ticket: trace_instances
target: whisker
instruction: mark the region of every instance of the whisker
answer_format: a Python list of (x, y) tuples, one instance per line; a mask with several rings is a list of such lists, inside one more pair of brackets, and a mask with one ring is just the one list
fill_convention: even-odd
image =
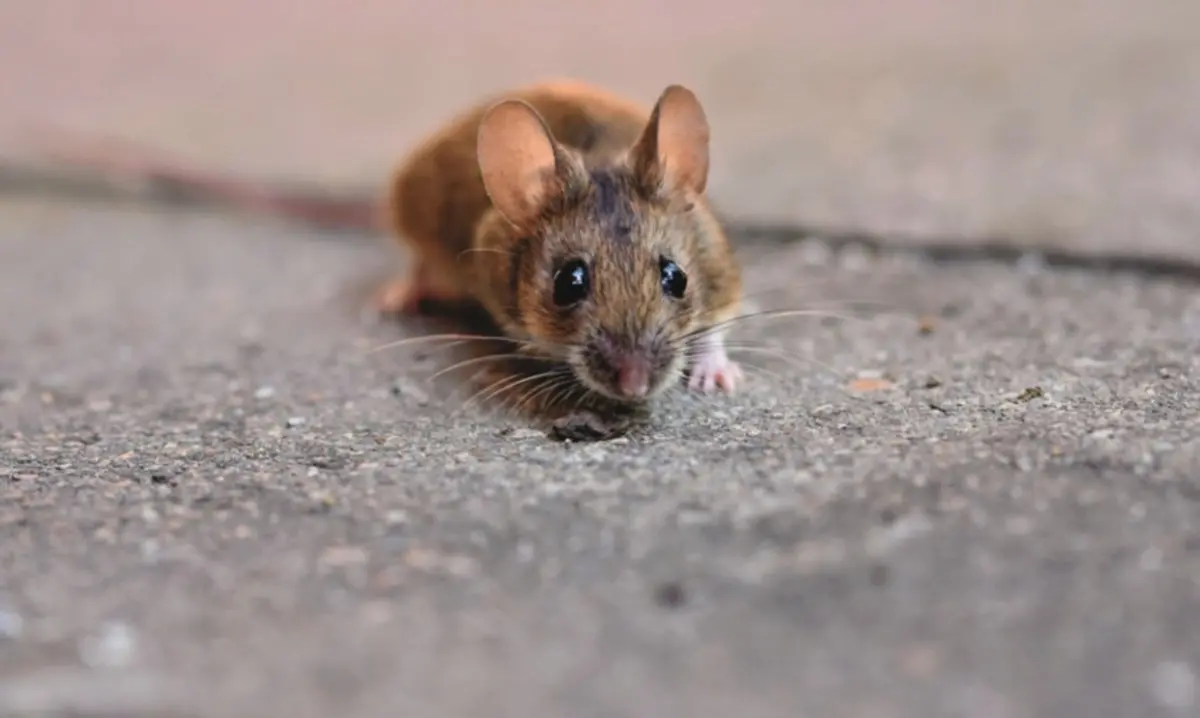
[(465, 409), (478, 399), (481, 399), (483, 395), (491, 392), (500, 393), (509, 385), (519, 382), (522, 377), (506, 376), (502, 376), (485, 384), (461, 401), (459, 405), (460, 410)]
[(556, 377), (551, 381), (547, 381), (545, 386), (533, 388), (517, 401), (514, 407), (515, 411), (522, 411), (538, 397), (544, 394), (551, 394), (558, 391), (569, 390), (575, 381), (574, 377), (568, 373), (568, 375)]
[(830, 318), (852, 321), (866, 321), (862, 318), (843, 315), (821, 310), (807, 309), (787, 309), (785, 310), (767, 310), (735, 317), (704, 327), (692, 331), (684, 335), (683, 339), (689, 339), (706, 336), (723, 330), (737, 324), (754, 319), (767, 318), (807, 317)]
[(579, 386), (574, 386), (568, 391), (562, 400), (564, 402), (568, 402), (577, 390), (579, 395), (572, 407), (571, 412), (578, 411), (589, 397), (589, 392), (585, 387)]
[[(556, 367), (549, 370), (528, 376), (517, 376), (514, 381), (508, 382), (494, 390), (485, 390), (489, 395), (485, 397), (479, 396), (481, 402), (495, 399), (497, 395), (510, 392), (518, 387), (530, 382), (543, 381), (549, 378), (561, 376), (564, 372), (564, 368), (560, 367)], [(480, 393), (476, 393), (468, 402), (472, 401)]]
[(760, 365), (744, 361), (738, 363), (745, 371), (753, 370), (773, 380), (780, 381), (787, 381), (787, 376), (781, 373)]
[[(783, 348), (765, 343), (751, 340), (732, 340), (726, 339), (721, 342), (722, 349), (731, 350), (739, 349), (764, 352), (771, 352), (780, 358), (786, 360), (794, 357), (784, 352)], [(711, 349), (702, 343), (690, 343), (682, 346), (679, 350), (682, 355), (692, 359), (704, 356)]]
[[(479, 397), (483, 394), (494, 390), (498, 393), (504, 390), (505, 386), (519, 381), (524, 377), (520, 374), (501, 373), (498, 378), (486, 382), (475, 391), (458, 403), (458, 407), (455, 412), (455, 416), (464, 411)], [(471, 387), (476, 384), (480, 376), (486, 376), (486, 369), (479, 372), (464, 382), (462, 386)], [(452, 396), (458, 391), (457, 389), (450, 395)]]
[(779, 351), (764, 347), (734, 344), (725, 346), (730, 355), (739, 352), (756, 353), (774, 357), (789, 364), (795, 368), (800, 369), (805, 367), (799, 362), (810, 362), (822, 368), (836, 376), (841, 373), (831, 365), (811, 357), (791, 356)]
[[(734, 341), (723, 343), (725, 350), (732, 356), (739, 358), (739, 364), (748, 365), (744, 358), (738, 355), (744, 353), (769, 356), (782, 361), (792, 368), (802, 371), (808, 369), (811, 365), (815, 365), (828, 372), (833, 376), (841, 376), (840, 372), (832, 366), (815, 358), (804, 356), (797, 356), (786, 354), (778, 349), (755, 343)], [(685, 346), (679, 351), (689, 366), (696, 360), (704, 356), (707, 350), (703, 345), (690, 344)], [(784, 375), (777, 372), (772, 372), (777, 380), (785, 380)], [(766, 367), (757, 367), (763, 371)]]
[(474, 247), (461, 251), (456, 257), (456, 261), (461, 261), (463, 256), (474, 252), (493, 253), (505, 256), (511, 256), (514, 254), (509, 251), (497, 248), (485, 247)]
[[(764, 377), (769, 381), (787, 382), (788, 377), (771, 369), (746, 362), (738, 362), (742, 369)], [(686, 395), (705, 402), (713, 402), (717, 400), (724, 394), (720, 391), (709, 394), (693, 390), (688, 385), (686, 379), (676, 387)]]
[[(575, 383), (573, 376), (567, 368), (560, 368), (551, 372), (547, 372), (535, 377), (545, 382), (543, 386), (534, 387), (520, 396), (501, 397), (500, 403), (506, 419), (510, 419), (521, 412), (535, 397), (545, 393), (560, 394), (565, 391), (569, 392)], [(503, 383), (506, 384), (495, 392), (497, 394), (506, 393), (516, 385), (531, 377), (519, 377), (517, 381), (509, 381), (505, 383), (503, 379), (484, 388), (495, 388), (496, 384)]]
[[(808, 288), (815, 284), (845, 280), (841, 277), (818, 277), (811, 281), (807, 279), (782, 286), (764, 288), (750, 292), (745, 292), (740, 296), (743, 302), (761, 298), (767, 296), (793, 292), (797, 289), (803, 289)], [(888, 303), (866, 300), (842, 300), (848, 302), (859, 303), (865, 305), (874, 305), (880, 308), (890, 307)]]
[(840, 376), (842, 372), (836, 370), (834, 366), (812, 357), (796, 357), (764, 347), (734, 346), (726, 348), (731, 354), (742, 352), (754, 354), (761, 354), (781, 360), (799, 370), (808, 369), (803, 363), (814, 364), (829, 372), (832, 376)]
[[(486, 391), (496, 385), (508, 380), (507, 376), (485, 384), (475, 392), (460, 401), (453, 399), (454, 395), (458, 392), (461, 387), (457, 388), (450, 396), (447, 400), (447, 403), (452, 403), (456, 406), (451, 414), (452, 417), (459, 417), (465, 412), (478, 392)], [(470, 386), (470, 382), (465, 382), (464, 386)]]
[(564, 379), (555, 383), (550, 387), (544, 389), (547, 396), (543, 404), (544, 407), (553, 407), (559, 402), (565, 401), (575, 391), (579, 390), (579, 385), (577, 381), (574, 377), (564, 377)]
[(895, 311), (893, 304), (876, 301), (845, 299), (841, 300), (829, 300), (806, 302), (801, 306), (788, 307), (764, 311), (785, 311), (811, 309), (823, 309), (830, 310), (839, 308), (854, 309), (861, 311), (873, 310), (878, 311)]
[(562, 345), (534, 339), (519, 339), (496, 334), (478, 334), (444, 333), (405, 338), (387, 343), (381, 346), (368, 350), (368, 354), (408, 345), (430, 342), (445, 341), (451, 343), (437, 349), (444, 350), (467, 343), (474, 342), (486, 343), (491, 342), (501, 343), (523, 349), (531, 349), (538, 350), (551, 356), (559, 355), (567, 349)]
[(448, 333), (444, 334), (425, 335), (416, 337), (409, 337), (389, 342), (380, 346), (369, 349), (367, 353), (375, 353), (381, 351), (411, 344), (436, 341), (452, 341), (456, 343), (449, 346), (474, 341), (494, 341), (519, 344), (524, 341), (497, 335), (463, 334)]
[(426, 380), (432, 382), (440, 376), (461, 368), (492, 362), (517, 359), (530, 359), (529, 355), (520, 353), (506, 353), (502, 354), (492, 354), (480, 357), (476, 357), (457, 362), (435, 373)]

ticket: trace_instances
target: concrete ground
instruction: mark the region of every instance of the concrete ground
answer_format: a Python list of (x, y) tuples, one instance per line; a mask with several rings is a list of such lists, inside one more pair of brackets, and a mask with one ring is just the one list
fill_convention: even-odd
[(877, 238), (886, 251), (830, 246), (796, 231), (736, 235), (755, 303), (764, 308), (808, 308), (836, 315), (747, 320), (736, 331), (750, 380), (736, 397), (670, 396), (650, 427), (613, 442), (564, 445), (430, 382), (441, 357), (417, 346), (372, 351), (416, 329), (374, 321), (359, 311), (365, 287), (402, 261), (386, 245), (248, 218), (0, 197), (0, 716), (112, 718), (640, 717), (1176, 717), (1200, 712), (1200, 285), (1188, 278), (1046, 266), (1034, 254), (1019, 262), (957, 261), (899, 250), (926, 235), (966, 249), (997, 239), (1087, 257), (1119, 252), (1179, 267), (1199, 260), (1200, 24), (1195, 3), (1076, 0), (1067, 2), (739, 3), (572, 8), (537, 0), (495, 17), (466, 13), (467, 3), (363, 2), (349, 15), (327, 1), (193, 4), (129, 0), (101, 11), (79, 0), (13, 0), (0, 6), (0, 150), (5, 158), (30, 152), (23, 130), (51, 125), (128, 137), (225, 170), (372, 185), (403, 148), (438, 119), (483, 91), (545, 75), (582, 75), (650, 100), (666, 81), (693, 84), (713, 118), (715, 198), (742, 220), (849, 228)]
[[(902, 256), (825, 251), (813, 243), (740, 246), (763, 307), (831, 307), (845, 318), (746, 321), (738, 339), (785, 356), (745, 353), (752, 379), (737, 398), (671, 398), (649, 429), (614, 443), (560, 445), (518, 423), (446, 397), (455, 385), (428, 382), (437, 361), (414, 349), (371, 352), (405, 330), (358, 315), (359, 287), (394, 260), (377, 244), (224, 218), (7, 203), (0, 240), (0, 304), (7, 308), (0, 355), (0, 464), (5, 495), (0, 514), (0, 715), (172, 716), (1164, 716), (1196, 714), (1200, 634), (1200, 290), (1168, 280), (977, 264), (942, 266)], [(887, 304), (887, 311), (849, 311), (850, 301)]]

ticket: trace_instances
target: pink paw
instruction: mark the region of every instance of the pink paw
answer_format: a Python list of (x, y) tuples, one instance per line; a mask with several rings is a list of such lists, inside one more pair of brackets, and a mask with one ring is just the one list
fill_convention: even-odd
[(724, 352), (701, 355), (691, 367), (688, 389), (710, 393), (717, 388), (723, 389), (727, 392), (733, 392), (744, 376), (742, 371), (736, 362), (729, 359)]

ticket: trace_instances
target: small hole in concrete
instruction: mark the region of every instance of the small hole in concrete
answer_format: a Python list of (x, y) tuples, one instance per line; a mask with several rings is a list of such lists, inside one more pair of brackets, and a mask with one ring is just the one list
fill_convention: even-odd
[(686, 604), (687, 600), (687, 595), (682, 583), (675, 581), (670, 581), (660, 584), (656, 589), (654, 595), (654, 600), (659, 606), (672, 609), (679, 608)]

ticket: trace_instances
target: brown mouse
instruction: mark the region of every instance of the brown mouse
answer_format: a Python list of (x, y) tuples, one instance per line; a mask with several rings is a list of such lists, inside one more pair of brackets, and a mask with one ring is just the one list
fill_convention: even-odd
[[(709, 168), (709, 125), (694, 93), (676, 84), (666, 88), (651, 109), (605, 90), (574, 81), (558, 79), (499, 94), (464, 111), (418, 145), (396, 168), (381, 207), (372, 196), (331, 197), (313, 188), (280, 188), (186, 167), (126, 142), (81, 142), (58, 132), (42, 143), (58, 158), (133, 179), (155, 194), (183, 201), (210, 201), (329, 227), (376, 230), (381, 222), (414, 254), (411, 274), (387, 284), (375, 299), (379, 310), (413, 315), (429, 304), (466, 301), (485, 309), (497, 326), (529, 356), (567, 367), (578, 383), (608, 407), (641, 407), (689, 373), (688, 385), (697, 391), (734, 390), (743, 373), (725, 352), (722, 326), (739, 312), (742, 272), (705, 194)], [(543, 406), (521, 404), (537, 413), (564, 394), (525, 391), (522, 399), (538, 398)]]
[(688, 386), (699, 391), (734, 390), (743, 373), (725, 352), (722, 325), (738, 313), (742, 271), (705, 194), (709, 168), (709, 123), (695, 94), (678, 84), (666, 87), (651, 110), (591, 85), (558, 80), (526, 87), (493, 97), (458, 116), (418, 146), (395, 170), (387, 203), (392, 230), (415, 254), (411, 275), (390, 285), (381, 297), (381, 308), (412, 314), (424, 301), (477, 301), (505, 333), (533, 356), (568, 365), (579, 382), (597, 395), (624, 407), (644, 404), (689, 374)]

